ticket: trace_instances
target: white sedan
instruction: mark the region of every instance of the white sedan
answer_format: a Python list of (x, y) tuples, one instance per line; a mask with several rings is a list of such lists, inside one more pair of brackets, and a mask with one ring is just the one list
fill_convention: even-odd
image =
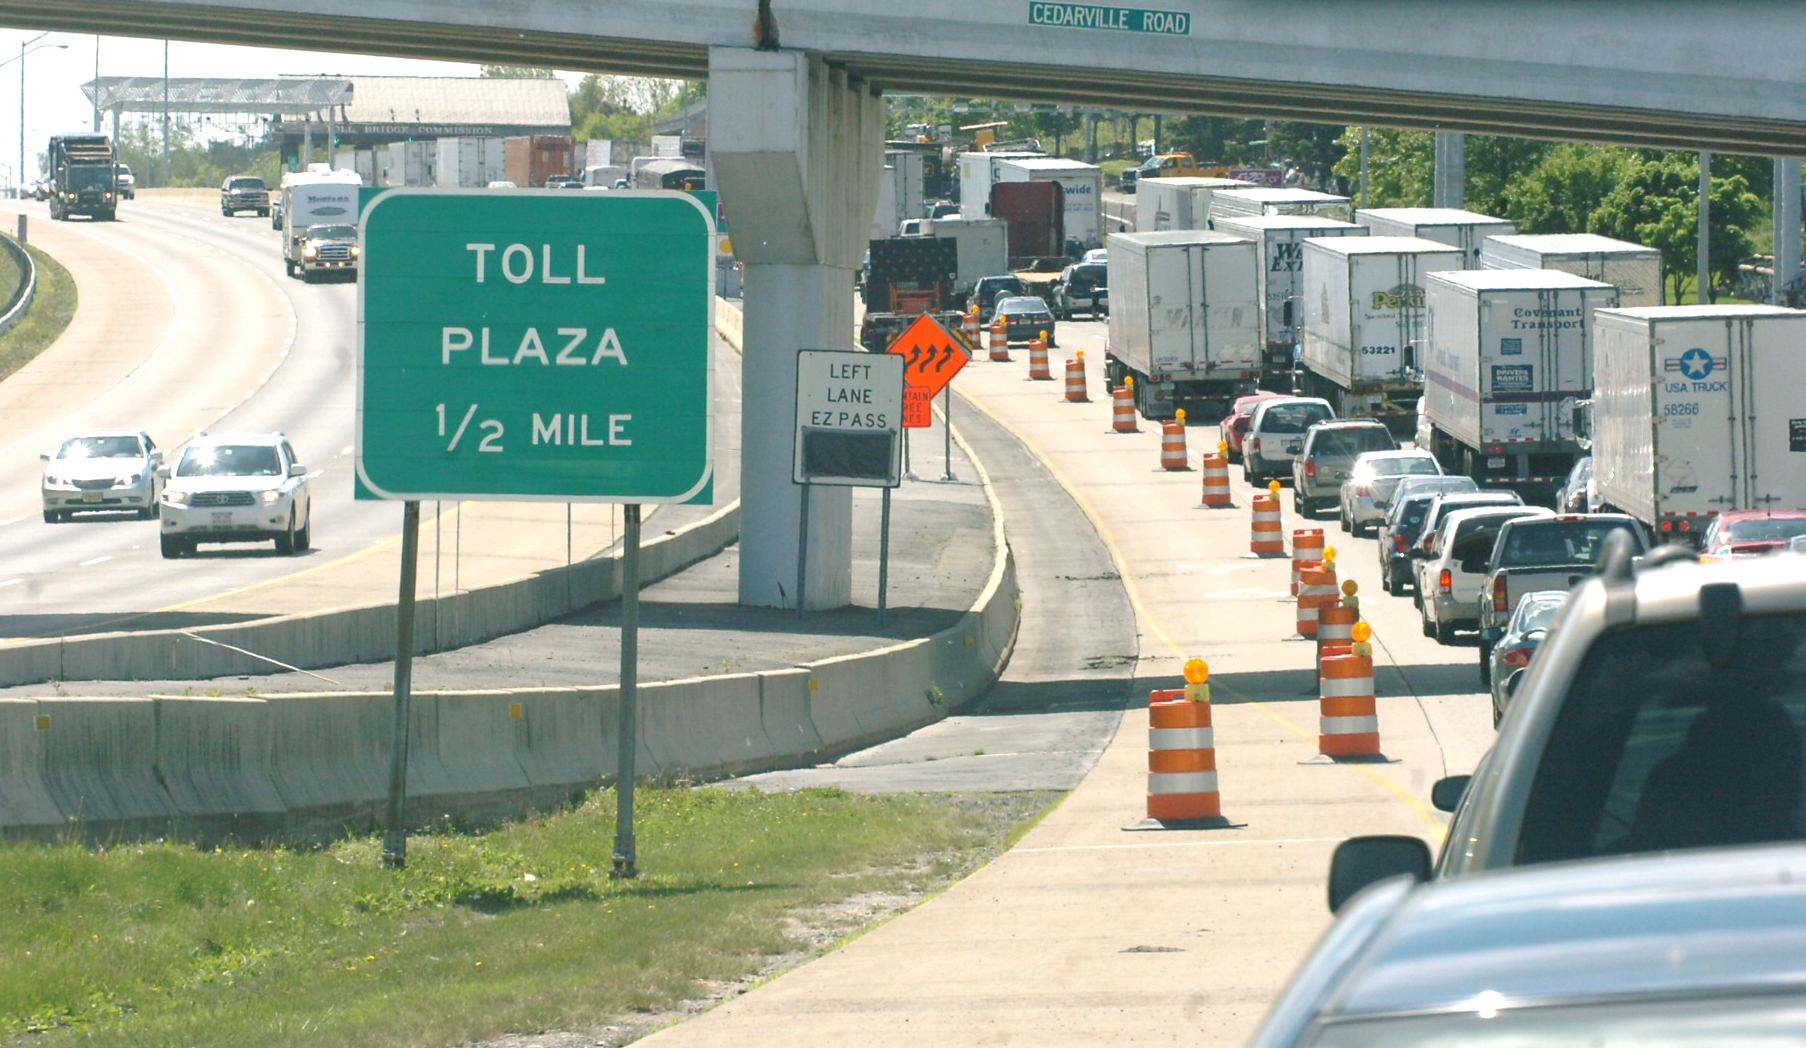
[(277, 553), (288, 554), (308, 549), (311, 544), (311, 495), (306, 467), (297, 461), (293, 448), (281, 433), (203, 435), (190, 442), (171, 472), (161, 502), (161, 554), (168, 559), (194, 552), (198, 542), (253, 542), (273, 540)]
[(1339, 517), (1342, 530), (1356, 534), (1383, 521), (1399, 481), (1407, 476), (1436, 476), (1443, 472), (1430, 452), (1405, 450), (1368, 452), (1355, 459), (1349, 477), (1341, 484)]
[(73, 513), (87, 511), (132, 512), (144, 519), (155, 518), (162, 482), (157, 473), (163, 453), (145, 431), (125, 429), (95, 429), (74, 432), (64, 437), (55, 452), (40, 456), (46, 463), (41, 483), (42, 517), (47, 524), (68, 520)]

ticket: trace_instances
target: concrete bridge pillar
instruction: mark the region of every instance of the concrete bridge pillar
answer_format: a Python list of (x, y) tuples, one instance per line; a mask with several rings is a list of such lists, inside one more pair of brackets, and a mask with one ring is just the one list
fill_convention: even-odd
[[(739, 601), (750, 606), (795, 607), (802, 489), (791, 482), (797, 353), (804, 349), (852, 349), (855, 341), (853, 291), (878, 193), (887, 115), (880, 93), (805, 53), (715, 47), (710, 54), (710, 152), (736, 256), (745, 266)], [(841, 607), (851, 601), (851, 489), (816, 487), (811, 491), (805, 564), (807, 608)]]
[(1433, 207), (1461, 209), (1465, 207), (1465, 134), (1436, 131), (1434, 142)]
[(1772, 303), (1779, 305), (1792, 305), (1799, 295), (1802, 270), (1801, 245), (1802, 221), (1802, 167), (1800, 158), (1783, 158), (1774, 160), (1773, 218), (1774, 270)]

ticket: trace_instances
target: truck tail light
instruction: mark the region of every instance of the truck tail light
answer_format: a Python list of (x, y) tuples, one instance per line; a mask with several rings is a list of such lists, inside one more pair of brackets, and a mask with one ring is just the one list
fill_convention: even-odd
[(1527, 666), (1534, 649), (1529, 647), (1518, 647), (1506, 650), (1501, 656), (1501, 660), (1505, 665), (1515, 668), (1522, 668)]
[(1409, 541), (1406, 535), (1402, 531), (1393, 533), (1393, 542), (1396, 552), (1402, 555), (1406, 553), (1409, 545)]
[(1259, 455), (1261, 448), (1261, 442), (1259, 437), (1253, 437), (1249, 439), (1249, 450), (1254, 454)]
[(1452, 574), (1450, 569), (1445, 568), (1440, 570), (1438, 586), (1442, 593), (1452, 593)]
[(1367, 483), (1361, 483), (1356, 486), (1356, 492), (1359, 497), (1370, 497), (1372, 493), (1371, 485)]
[(1492, 608), (1494, 612), (1503, 613), (1509, 611), (1507, 580), (1503, 574), (1493, 576), (1492, 584), (1493, 595), (1492, 600)]
[(1315, 460), (1307, 460), (1304, 470), (1306, 477), (1314, 479), (1317, 472), (1317, 466)]

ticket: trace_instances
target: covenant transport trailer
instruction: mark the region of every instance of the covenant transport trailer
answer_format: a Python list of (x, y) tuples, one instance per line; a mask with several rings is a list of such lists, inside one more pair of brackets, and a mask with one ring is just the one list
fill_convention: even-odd
[(1262, 315), (1262, 343), (1264, 350), (1261, 381), (1263, 388), (1281, 392), (1291, 392), (1295, 357), (1294, 348), (1299, 342), (1303, 310), (1300, 298), (1303, 244), (1308, 237), (1367, 236), (1367, 228), (1331, 219), (1308, 216), (1274, 215), (1223, 218), (1215, 230), (1255, 241), (1257, 248), (1258, 283)]
[(1611, 285), (1560, 272), (1536, 270), (1430, 272), (1424, 283), (1431, 320), (1430, 349), (1424, 358), (1425, 412), (1431, 428), (1430, 450), (1448, 473), (1470, 476), (1484, 488), (1509, 488), (1531, 503), (1550, 505), (1581, 451), (1575, 427), (1576, 406), (1591, 395), (1593, 318), (1596, 310), (1617, 306), (1619, 292)]
[(1444, 208), (1383, 208), (1358, 210), (1353, 221), (1369, 228), (1374, 236), (1415, 236), (1460, 248), (1464, 254), (1464, 268), (1480, 268), (1480, 258), (1484, 240), (1493, 236), (1514, 234), (1517, 226), (1509, 221), (1460, 209)]
[(1698, 538), (1714, 514), (1743, 509), (1795, 509), (1806, 506), (1806, 357), (1806, 312), (1757, 304), (1603, 309), (1596, 316), (1592, 448), (1596, 493), (1606, 506), (1629, 513), (1664, 538)]
[(1662, 260), (1659, 251), (1641, 245), (1592, 234), (1514, 235), (1488, 236), (1481, 245), (1480, 269), (1549, 269), (1562, 271), (1616, 285), (1620, 294), (1620, 306), (1626, 308), (1662, 305)]
[(1429, 336), (1424, 279), (1430, 272), (1462, 269), (1461, 250), (1421, 238), (1369, 236), (1308, 239), (1304, 242), (1302, 292), (1305, 313), (1300, 392), (1328, 400), (1342, 417), (1371, 416), (1383, 419), (1397, 436), (1414, 429), (1415, 400), (1423, 393), (1421, 354)]
[(1158, 233), (1117, 233), (1110, 238), (1108, 284), (1110, 291), (1109, 335), (1106, 350), (1106, 375), (1112, 387), (1132, 376), (1137, 410), (1148, 419), (1171, 419), (1179, 407), (1203, 421), (1227, 416), (1235, 398), (1255, 391), (1259, 375), (1260, 331), (1254, 242), (1208, 231), (1171, 231)]

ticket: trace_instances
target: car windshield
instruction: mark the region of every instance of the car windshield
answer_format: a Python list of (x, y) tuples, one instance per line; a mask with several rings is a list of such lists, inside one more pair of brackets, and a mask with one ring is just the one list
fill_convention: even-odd
[(1520, 601), (1511, 626), (1511, 631), (1522, 635), (1538, 629), (1546, 630), (1551, 625), (1565, 602), (1566, 592), (1548, 594), (1534, 593), (1528, 594)]
[(1389, 434), (1382, 426), (1357, 426), (1322, 430), (1318, 431), (1312, 443), (1313, 456), (1328, 456), (1353, 457), (1366, 452), (1389, 449), (1397, 446)]
[(1002, 279), (992, 278), (987, 278), (981, 282), (982, 294), (993, 301), (1012, 295), (1021, 295), (1026, 289), (1018, 278), (1011, 277)]
[(236, 177), (229, 180), (227, 189), (236, 190), (263, 190), (267, 188), (262, 179), (257, 177)]
[(175, 472), (177, 477), (272, 477), (281, 475), (281, 467), (276, 448), (270, 445), (209, 445), (188, 448)]
[(67, 168), (70, 188), (77, 189), (105, 188), (110, 185), (113, 178), (111, 170), (104, 166), (82, 165), (72, 165)]
[(1297, 403), (1273, 404), (1265, 408), (1259, 428), (1261, 432), (1275, 434), (1301, 434), (1312, 425), (1333, 417), (1331, 411), (1326, 405), (1307, 402)]
[(1731, 542), (1785, 541), (1795, 536), (1806, 535), (1806, 518), (1758, 518), (1731, 522), (1727, 528), (1727, 537)]
[(135, 436), (95, 436), (73, 437), (64, 441), (55, 457), (59, 459), (85, 459), (104, 458), (135, 459), (144, 457), (144, 450), (140, 439)]
[(1605, 539), (1614, 531), (1631, 529), (1632, 525), (1624, 521), (1551, 521), (1514, 527), (1506, 538), (1500, 553), (1500, 567), (1551, 565), (1595, 565), (1603, 550)]
[(332, 240), (355, 240), (357, 235), (356, 227), (349, 225), (317, 225), (308, 227), (307, 234), (309, 239)]
[(1010, 314), (1024, 314), (1043, 313), (1047, 312), (1047, 307), (1039, 298), (1031, 297), (1016, 297), (1003, 299), (999, 305), (999, 312)]
[(1515, 517), (1510, 513), (1484, 514), (1461, 520), (1456, 524), (1449, 547), (1451, 556), (1454, 560), (1471, 565), (1463, 570), (1476, 571), (1483, 569), (1485, 560), (1491, 553), (1503, 524)]
[[(1352, 1048), (1382, 1044), (1394, 1048), (1520, 1048), (1529, 1044), (1553, 1048), (1622, 1048), (1636, 1044), (1666, 1048), (1717, 1048), (1724, 1045), (1780, 1045), (1797, 1043), (1797, 1033), (1806, 1026), (1806, 1000), (1797, 993), (1766, 993), (1743, 996), (1704, 996), (1688, 994), (1662, 999), (1500, 1008), (1495, 1011), (1450, 1010), (1424, 1014), (1345, 1020), (1325, 1024), (1309, 1042), (1315, 1048)], [(1476, 972), (1474, 978), (1484, 985), (1484, 973)]]
[(1806, 735), (1806, 612), (1738, 616), (1736, 623), (1718, 623), (1711, 655), (1699, 621), (1663, 623), (1603, 635), (1583, 661), (1554, 723), (1528, 794), (1517, 860), (1526, 864), (1620, 854), (1802, 839), (1802, 740)]

